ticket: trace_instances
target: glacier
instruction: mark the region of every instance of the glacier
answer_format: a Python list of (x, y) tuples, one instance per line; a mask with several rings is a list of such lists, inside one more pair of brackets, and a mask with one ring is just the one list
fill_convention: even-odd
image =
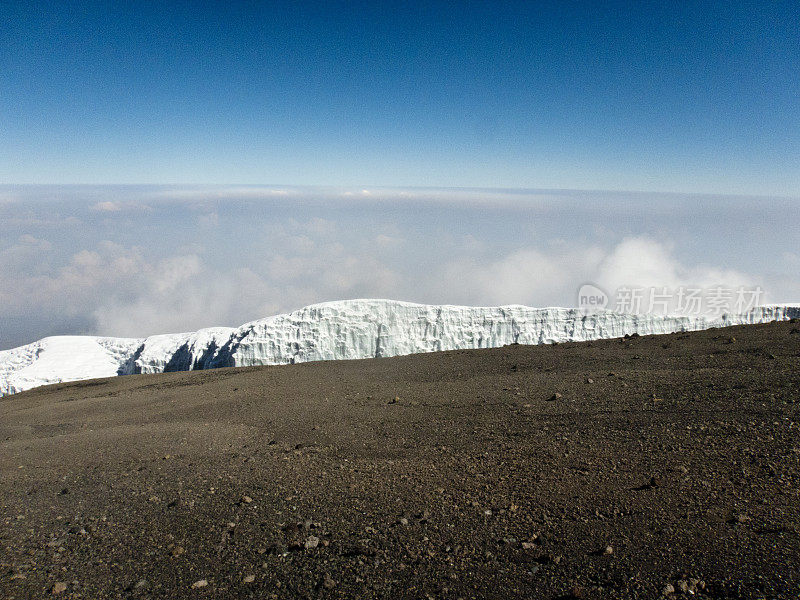
[(649, 314), (625, 314), (606, 310), (584, 315), (578, 308), (535, 308), (519, 305), (488, 307), (419, 304), (388, 300), (359, 299), (315, 304), (290, 313), (253, 321), (237, 328), (215, 327), (189, 333), (156, 335), (141, 339), (85, 336), (61, 336), (49, 337), (24, 346), (0, 352), (0, 397), (48, 384), (114, 376), (241, 366), (276, 365), (325, 360), (376, 358), (447, 350), (489, 348), (512, 344), (540, 344), (622, 337), (627, 334), (659, 334), (800, 318), (800, 304), (758, 306), (744, 313), (727, 313), (716, 316), (665, 316)]

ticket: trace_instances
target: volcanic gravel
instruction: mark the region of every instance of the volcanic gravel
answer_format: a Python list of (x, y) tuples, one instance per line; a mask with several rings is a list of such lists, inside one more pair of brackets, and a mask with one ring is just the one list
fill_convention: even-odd
[(586, 598), (799, 598), (800, 584), (800, 324), (787, 322), (667, 335), (541, 346), (520, 346), (364, 360), (127, 377), (54, 385), (0, 399), (0, 598)]

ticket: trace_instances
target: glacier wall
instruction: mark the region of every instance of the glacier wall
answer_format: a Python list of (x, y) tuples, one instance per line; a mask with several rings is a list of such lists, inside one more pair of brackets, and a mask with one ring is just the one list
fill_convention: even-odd
[(679, 316), (633, 315), (603, 311), (586, 315), (576, 309), (556, 308), (532, 308), (519, 305), (496, 307), (472, 307), (441, 305), (425, 305), (385, 300), (349, 300), (312, 305), (294, 312), (254, 321), (237, 328), (209, 328), (190, 333), (159, 335), (138, 339), (79, 336), (50, 337), (18, 348), (0, 352), (0, 397), (46, 384), (112, 376), (237, 366), (289, 364), (309, 361), (384, 357), (445, 350), (499, 347), (509, 343), (533, 344), (613, 338), (635, 333), (642, 335), (696, 330), (739, 324), (752, 324), (800, 317), (800, 304), (761, 306), (741, 314), (724, 314), (715, 318)]

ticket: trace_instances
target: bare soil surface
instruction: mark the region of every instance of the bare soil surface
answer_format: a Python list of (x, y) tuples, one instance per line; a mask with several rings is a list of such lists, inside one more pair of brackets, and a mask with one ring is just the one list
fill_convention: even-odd
[(545, 346), (519, 346), (380, 359), (125, 377), (51, 386), (0, 399), (0, 598), (586, 598), (799, 598), (800, 584), (800, 324), (776, 323), (681, 334)]

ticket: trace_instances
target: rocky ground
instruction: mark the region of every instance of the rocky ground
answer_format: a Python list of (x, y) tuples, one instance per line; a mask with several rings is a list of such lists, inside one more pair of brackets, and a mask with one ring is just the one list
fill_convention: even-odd
[(549, 346), (519, 346), (372, 360), (128, 377), (52, 386), (0, 399), (0, 598), (406, 598), (799, 598), (800, 584), (800, 324), (778, 323), (683, 334)]

